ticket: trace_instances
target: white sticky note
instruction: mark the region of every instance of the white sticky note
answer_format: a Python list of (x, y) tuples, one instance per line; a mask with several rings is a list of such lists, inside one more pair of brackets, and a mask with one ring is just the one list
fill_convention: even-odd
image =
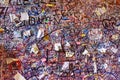
[(15, 80), (26, 80), (18, 71), (17, 73), (14, 77)]
[(61, 48), (61, 43), (55, 43), (54, 45), (54, 49), (57, 51), (59, 51), (62, 47)]
[(21, 35), (20, 31), (14, 31), (14, 37), (17, 38), (21, 37)]
[(120, 57), (118, 57), (118, 62), (120, 62)]
[(66, 46), (70, 47), (70, 43), (68, 42), (66, 42), (65, 46)]
[(44, 29), (39, 29), (37, 34), (37, 38), (40, 38), (44, 36)]
[(106, 63), (103, 65), (105, 69), (108, 67), (108, 64)]
[(62, 70), (70, 69), (69, 68), (69, 62), (64, 62), (63, 67), (62, 65)]
[(31, 31), (29, 30), (26, 31), (22, 34), (25, 36), (30, 36), (31, 35)]
[(27, 20), (29, 20), (29, 16), (27, 12), (23, 12), (22, 11), (21, 16), (20, 20), (22, 21)]
[(9, 14), (10, 18), (10, 21), (13, 22), (14, 22), (14, 19), (19, 18), (14, 14)]
[(113, 47), (110, 49), (115, 53), (117, 53), (118, 49), (117, 49)]
[(30, 52), (32, 53), (32, 52), (36, 54), (39, 52), (38, 46), (35, 44), (33, 44)]
[(81, 54), (86, 55), (89, 53), (87, 50), (86, 50), (85, 49), (83, 53)]
[(41, 80), (45, 75), (46, 74), (43, 74), (39, 75), (38, 79)]
[(38, 79), (40, 80), (47, 75), (49, 74), (47, 72), (43, 72), (42, 74), (38, 76)]
[(102, 47), (103, 48), (98, 49), (98, 51), (102, 52), (100, 53), (105, 53), (107, 49)]

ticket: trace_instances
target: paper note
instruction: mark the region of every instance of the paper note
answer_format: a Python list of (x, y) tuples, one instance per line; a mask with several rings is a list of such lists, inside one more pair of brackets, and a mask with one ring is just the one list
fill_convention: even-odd
[(105, 69), (108, 67), (108, 64), (106, 63), (103, 65)]
[(93, 64), (94, 68), (94, 73), (97, 73), (97, 65), (95, 61), (94, 62)]
[(66, 42), (65, 46), (66, 46), (70, 47), (70, 43), (68, 42)]
[(4, 32), (4, 29), (2, 28), (0, 28), (0, 33)]
[(30, 36), (31, 35), (31, 31), (29, 30), (26, 31), (22, 34), (25, 36)]
[(37, 38), (40, 38), (44, 36), (44, 29), (40, 28), (38, 31), (37, 36)]
[(81, 37), (85, 37), (86, 35), (85, 34), (81, 34)]
[(118, 57), (118, 62), (120, 62), (120, 57)]
[(44, 72), (40, 75), (39, 75), (38, 79), (40, 80), (46, 76), (47, 75), (49, 74), (46, 72)]
[(100, 53), (105, 53), (107, 49), (102, 47), (103, 48), (98, 49), (98, 51), (102, 52)]
[(66, 53), (66, 57), (72, 57), (74, 54), (74, 52), (69, 51), (67, 52)]
[(63, 67), (62, 65), (62, 70), (70, 69), (69, 68), (69, 62), (64, 62)]
[(110, 49), (115, 53), (117, 53), (118, 49), (117, 49), (113, 47)]
[(29, 20), (29, 16), (27, 12), (23, 12), (22, 11), (21, 16), (20, 20), (22, 21), (27, 20)]
[(6, 58), (7, 65), (8, 64), (9, 64), (15, 61), (18, 61), (18, 59), (12, 58)]
[(81, 54), (86, 55), (89, 53), (87, 50), (86, 50), (85, 49), (83, 53)]
[(57, 51), (60, 51), (58, 50), (62, 49), (61, 43), (55, 43), (54, 45), (54, 49)]
[(15, 14), (9, 14), (10, 18), (10, 21), (13, 22), (14, 22), (15, 19), (18, 18)]
[(20, 31), (14, 31), (14, 37), (17, 38), (21, 37), (21, 35)]
[(14, 77), (15, 80), (26, 80), (18, 71), (17, 73)]
[(31, 54), (32, 52), (36, 54), (39, 52), (38, 46), (35, 44), (33, 44), (31, 50)]
[(53, 4), (46, 4), (46, 6), (53, 7), (55, 5)]
[(106, 12), (107, 11), (105, 7), (101, 7), (103, 8), (97, 8), (95, 11), (98, 16), (100, 16)]

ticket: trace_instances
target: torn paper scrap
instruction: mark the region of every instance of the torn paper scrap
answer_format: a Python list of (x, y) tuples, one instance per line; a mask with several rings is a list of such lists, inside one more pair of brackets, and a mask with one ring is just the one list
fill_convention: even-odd
[(33, 44), (30, 52), (32, 53), (32, 52), (36, 54), (39, 52), (38, 46), (35, 44)]
[(26, 80), (18, 71), (17, 73), (14, 77), (15, 80)]
[(20, 20), (22, 21), (27, 20), (29, 20), (29, 16), (27, 12), (23, 12), (22, 11), (21, 16)]

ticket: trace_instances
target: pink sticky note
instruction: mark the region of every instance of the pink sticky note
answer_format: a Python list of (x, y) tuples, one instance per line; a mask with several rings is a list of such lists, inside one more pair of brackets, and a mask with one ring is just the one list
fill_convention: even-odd
[(41, 61), (44, 62), (46, 61), (46, 58), (42, 58)]

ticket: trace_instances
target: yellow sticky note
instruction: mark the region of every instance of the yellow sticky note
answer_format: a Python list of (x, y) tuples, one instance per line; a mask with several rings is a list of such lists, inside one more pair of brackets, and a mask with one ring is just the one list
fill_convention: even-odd
[(45, 42), (46, 41), (49, 40), (49, 36), (48, 35), (44, 37)]
[(55, 5), (53, 4), (46, 4), (46, 6), (53, 7)]
[(0, 33), (4, 32), (4, 29), (2, 28), (0, 28)]
[(46, 10), (42, 10), (42, 13), (46, 12), (44, 11)]
[(35, 43), (33, 46), (32, 44), (31, 52), (35, 53), (36, 55), (39, 51), (38, 47)]
[(85, 34), (81, 34), (81, 37), (85, 37), (86, 35)]
[(82, 44), (82, 46), (86, 46), (88, 44)]
[(74, 52), (66, 52), (66, 57), (72, 57), (74, 54)]
[(105, 7), (101, 7), (103, 8), (97, 8), (95, 11), (98, 16), (100, 16), (106, 12), (107, 11)]
[(18, 59), (10, 58), (6, 58), (7, 65), (8, 64), (9, 64), (15, 61), (18, 61)]
[(97, 10), (95, 11), (98, 16), (100, 16), (102, 14)]

